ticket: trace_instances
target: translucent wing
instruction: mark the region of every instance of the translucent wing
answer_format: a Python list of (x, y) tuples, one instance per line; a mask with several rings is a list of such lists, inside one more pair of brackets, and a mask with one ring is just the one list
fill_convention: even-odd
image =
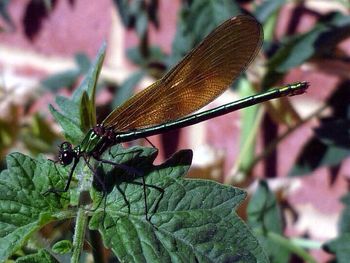
[(162, 78), (144, 90), (138, 93), (108, 115), (106, 119), (102, 123), (104, 127), (112, 128), (116, 133), (148, 127), (167, 122), (170, 122), (185, 116), (201, 108), (212, 101), (226, 90), (229, 86), (247, 67), (256, 56), (261, 46), (262, 40), (262, 30), (261, 26), (253, 17), (246, 15), (240, 15), (226, 21), (213, 31), (195, 48), (180, 62)]

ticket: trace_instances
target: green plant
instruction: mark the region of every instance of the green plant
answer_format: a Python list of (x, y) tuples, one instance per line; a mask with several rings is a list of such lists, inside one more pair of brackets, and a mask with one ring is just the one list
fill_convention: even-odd
[[(152, 164), (157, 154), (157, 149), (134, 147), (126, 149), (116, 145), (103, 157), (143, 172), (145, 181), (149, 221), (146, 217), (144, 194), (139, 178), (129, 172), (104, 164), (97, 167), (99, 178), (92, 178), (91, 172), (82, 161), (76, 176), (81, 179), (67, 192), (60, 195), (53, 193), (44, 195), (45, 191), (51, 188), (63, 189), (66, 181), (69, 169), (44, 158), (33, 159), (20, 153), (13, 153), (7, 157), (7, 169), (1, 173), (0, 193), (1, 205), (0, 257), (4, 260), (21, 248), (36, 231), (52, 222), (76, 218), (71, 254), (73, 262), (78, 262), (87, 229), (99, 231), (106, 247), (110, 248), (121, 261), (150, 262), (162, 262), (171, 260), (209, 262), (218, 261), (267, 262), (267, 259), (257, 241), (248, 228), (233, 210), (246, 197), (243, 190), (209, 181), (184, 179), (192, 158), (192, 152), (188, 150), (180, 151), (162, 165), (156, 166)], [(61, 107), (61, 114), (51, 106), (51, 111), (64, 130), (67, 138), (74, 142), (78, 142), (87, 128), (95, 122), (94, 105), (95, 88), (105, 52), (104, 46), (89, 74), (73, 95), (71, 100), (59, 97), (56, 102)], [(90, 188), (93, 204), (86, 205), (78, 204), (79, 193), (85, 190), (84, 183), (90, 177), (96, 187)], [(48, 252), (37, 252), (36, 260), (48, 259)], [(70, 251), (60, 241), (59, 245), (54, 245), (56, 251)], [(95, 189), (101, 190), (102, 180), (108, 193), (107, 198)]]
[[(152, 148), (133, 147), (125, 149), (116, 145), (103, 157), (145, 172), (146, 186), (149, 222), (146, 218), (142, 177), (96, 163), (100, 177), (95, 179), (82, 160), (75, 174), (73, 185), (68, 192), (60, 196), (53, 194), (44, 197), (44, 192), (52, 187), (63, 188), (70, 168), (65, 168), (48, 160), (42, 156), (36, 159), (17, 153), (7, 156), (7, 169), (0, 174), (0, 259), (11, 257), (19, 262), (37, 261), (48, 262), (62, 261), (68, 257), (75, 261), (80, 257), (84, 260), (90, 251), (97, 262), (105, 255), (98, 249), (102, 242), (95, 235), (97, 229), (105, 243), (119, 259), (127, 261), (153, 262), (163, 257), (164, 261), (189, 261), (195, 257), (202, 262), (228, 259), (246, 262), (287, 262), (295, 255), (307, 262), (317, 262), (307, 251), (321, 248), (321, 242), (306, 238), (289, 238), (284, 235), (285, 228), (283, 215), (284, 205), (270, 190), (266, 181), (261, 181), (248, 206), (247, 227), (232, 210), (240, 204), (246, 195), (242, 190), (208, 181), (183, 179), (191, 162), (191, 151), (180, 151), (162, 165), (154, 166), (153, 161), (158, 152)], [(290, 104), (270, 106), (267, 115), (258, 107), (244, 113), (239, 154), (235, 166), (242, 176), (239, 181), (234, 177), (226, 180), (233, 184), (251, 181), (253, 168), (261, 161), (274, 163), (265, 170), (264, 177), (277, 177), (276, 169), (277, 163), (272, 157), (281, 141), (312, 118), (319, 118), (320, 122), (313, 136), (300, 152), (300, 156), (289, 175), (306, 175), (321, 167), (330, 167), (333, 171), (339, 169), (341, 164), (349, 155), (349, 106), (348, 81), (344, 80), (322, 106), (305, 119), (301, 119)], [(280, 83), (288, 72), (309, 61), (323, 70), (330, 68), (323, 63), (336, 62), (348, 63), (348, 57), (338, 52), (337, 45), (349, 35), (349, 17), (339, 12), (323, 15), (317, 14), (316, 25), (301, 34), (292, 31), (288, 37), (276, 39), (274, 34), (280, 11), (286, 2), (282, 0), (259, 3), (254, 14), (264, 26), (265, 36), (264, 51), (267, 57), (265, 72), (253, 83), (243, 78), (234, 88), (247, 95), (255, 93), (258, 88), (265, 89)], [(140, 45), (128, 51), (128, 57), (141, 68), (121, 85), (111, 108), (132, 94), (132, 89), (145, 74), (160, 76), (175, 63), (207, 33), (226, 17), (235, 15), (239, 7), (234, 1), (211, 1), (203, 0), (183, 1), (172, 54), (168, 55), (149, 43), (147, 23), (159, 24), (156, 9), (150, 10), (146, 2), (154, 4), (158, 1), (116, 1), (126, 26), (135, 25), (140, 38)], [(73, 143), (79, 143), (87, 130), (96, 123), (96, 117), (94, 100), (97, 80), (105, 52), (103, 47), (87, 77), (71, 98), (57, 97), (57, 104), (62, 110), (50, 109), (56, 120), (62, 127), (66, 138)], [(340, 222), (339, 236), (323, 245), (324, 250), (332, 253), (338, 262), (347, 262), (349, 257), (348, 215), (349, 203), (348, 193), (342, 200), (345, 206)], [(79, 69), (66, 72), (43, 83), (56, 89), (63, 85), (73, 86), (77, 76), (87, 71), (84, 57), (77, 57)], [(258, 155), (255, 150), (257, 133), (268, 130), (269, 136), (263, 140), (263, 151)], [(45, 147), (38, 141), (32, 141), (30, 132), (26, 144), (29, 150), (34, 142), (35, 146), (31, 153), (42, 152)], [(281, 135), (276, 134), (277, 125), (283, 123), (287, 128)], [(331, 113), (327, 118), (318, 116), (326, 109), (331, 109)], [(300, 14), (300, 10), (305, 10), (301, 3), (297, 3), (295, 14)], [(105, 204), (101, 190), (109, 190)], [(92, 201), (84, 198), (86, 190), (90, 192)], [(108, 182), (107, 189), (101, 189), (101, 181)], [(38, 121), (40, 129), (32, 129), (41, 131), (46, 122)], [(14, 131), (3, 130), (2, 134), (15, 135)], [(70, 225), (71, 219), (75, 219), (75, 228), (71, 231)], [(46, 140), (52, 144), (52, 136)], [(44, 234), (47, 227), (50, 235)], [(133, 8), (127, 2), (134, 2)], [(136, 18), (136, 23), (129, 23)], [(324, 87), (310, 87), (316, 89)]]

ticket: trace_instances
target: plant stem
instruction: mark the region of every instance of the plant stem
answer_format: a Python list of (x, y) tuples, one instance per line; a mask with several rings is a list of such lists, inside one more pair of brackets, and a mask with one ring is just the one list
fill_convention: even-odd
[(261, 160), (265, 158), (277, 147), (279, 143), (287, 137), (293, 132), (309, 121), (316, 116), (317, 116), (328, 107), (328, 105), (324, 105), (318, 109), (309, 116), (294, 126), (290, 128), (284, 133), (271, 142), (260, 155), (256, 157), (254, 161), (252, 162), (250, 170)]
[(268, 232), (267, 235), (268, 238), (273, 241), (289, 250), (291, 252), (295, 254), (299, 257), (305, 261), (303, 262), (312, 263), (317, 263), (317, 261), (308, 253), (305, 250), (299, 246), (295, 244), (295, 242), (276, 233), (270, 232)]
[(75, 227), (75, 231), (73, 239), (73, 251), (71, 261), (73, 263), (77, 263), (79, 262), (79, 258), (81, 253), (84, 241), (85, 233), (88, 220), (87, 212), (82, 208), (79, 208), (78, 210)]

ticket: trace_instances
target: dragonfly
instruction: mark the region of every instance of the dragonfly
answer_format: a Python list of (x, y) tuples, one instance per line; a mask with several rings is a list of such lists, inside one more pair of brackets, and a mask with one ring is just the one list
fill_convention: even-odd
[(269, 100), (281, 97), (303, 94), (310, 85), (306, 82), (298, 82), (241, 99), (200, 113), (192, 114), (211, 102), (225, 91), (247, 68), (256, 57), (261, 47), (263, 39), (262, 27), (256, 19), (248, 15), (239, 15), (225, 21), (215, 29), (196, 47), (191, 51), (175, 66), (160, 79), (142, 91), (133, 96), (123, 104), (115, 109), (100, 123), (90, 129), (80, 144), (74, 147), (70, 142), (63, 142), (60, 146), (58, 156), (59, 162), (65, 166), (72, 164), (64, 189), (51, 189), (47, 192), (64, 192), (68, 191), (75, 169), (80, 159), (84, 159), (87, 164), (91, 157), (98, 161), (121, 167), (120, 164), (100, 158), (103, 153), (114, 145), (166, 132), (172, 130), (188, 126), (250, 106)]

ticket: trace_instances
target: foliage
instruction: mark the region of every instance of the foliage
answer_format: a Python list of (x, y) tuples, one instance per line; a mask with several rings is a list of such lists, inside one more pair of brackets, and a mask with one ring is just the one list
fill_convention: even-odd
[[(242, 202), (247, 194), (243, 190), (208, 181), (184, 179), (192, 160), (191, 151), (181, 151), (159, 166), (152, 164), (158, 152), (151, 148), (132, 147), (127, 149), (116, 146), (104, 154), (103, 158), (119, 163), (117, 168), (90, 161), (97, 169), (92, 173), (82, 159), (75, 171), (70, 191), (61, 195), (43, 195), (51, 187), (63, 189), (70, 169), (48, 160), (42, 156), (34, 158), (18, 153), (9, 154), (6, 159), (6, 168), (0, 173), (0, 261), (10, 258), (20, 262), (56, 262), (93, 252), (103, 243), (120, 261), (148, 262), (167, 261), (232, 262), (286, 262), (295, 255), (307, 262), (315, 262), (306, 245), (284, 236), (284, 205), (269, 188), (268, 181), (261, 181), (251, 197), (247, 211), (247, 226), (234, 211)], [(184, 0), (181, 6), (171, 54), (166, 54), (157, 46), (150, 43), (149, 26), (160, 27), (158, 1), (113, 0), (126, 28), (134, 30), (139, 38), (139, 45), (126, 51), (128, 59), (141, 68), (119, 85), (114, 99), (107, 107), (114, 108), (133, 94), (133, 89), (146, 74), (159, 78), (177, 62), (206, 35), (224, 20), (243, 11), (238, 1)], [(233, 87), (243, 94), (252, 94), (279, 84), (291, 71), (309, 62), (322, 66), (324, 60), (348, 63), (348, 57), (340, 52), (337, 45), (349, 36), (350, 17), (339, 12), (317, 15), (315, 25), (301, 34), (289, 29), (288, 36), (276, 39), (276, 25), (282, 9), (288, 1), (274, 1), (257, 1), (253, 14), (263, 24), (265, 35), (263, 50), (267, 58), (261, 62), (267, 66), (254, 82), (249, 82), (244, 76)], [(302, 148), (294, 166), (290, 170), (290, 176), (305, 176), (322, 167), (338, 168), (350, 154), (349, 131), (349, 81), (343, 81), (318, 110), (311, 115), (319, 121), (312, 136)], [(57, 123), (62, 127), (65, 138), (74, 145), (79, 144), (88, 130), (96, 124), (95, 97), (106, 48), (103, 44), (94, 63), (82, 54), (75, 55), (76, 67), (44, 79), (41, 84), (49, 91), (56, 92), (63, 87), (73, 89), (82, 75), (88, 75), (74, 92), (71, 98), (56, 96), (56, 106), (50, 105), (50, 110)], [(258, 106), (243, 114), (241, 127), (242, 133), (236, 167), (237, 173), (243, 176), (228, 181), (245, 185), (252, 180), (252, 171), (261, 160), (278, 166), (273, 157), (280, 142), (309, 119), (304, 120), (297, 114), (292, 105), (287, 103), (267, 105), (267, 115)], [(10, 112), (12, 123), (0, 119), (0, 154), (5, 155), (18, 139), (31, 155), (42, 153), (53, 153), (58, 136), (53, 130), (45, 116), (37, 114), (24, 126), (19, 122), (16, 109)], [(345, 208), (339, 222), (339, 235), (323, 245), (324, 251), (331, 253), (336, 261), (346, 262), (349, 257), (349, 197), (347, 193), (342, 200)], [(33, 1), (28, 2), (24, 19), (26, 36), (31, 40), (38, 34), (42, 23), (55, 7), (55, 1)], [(8, 0), (0, 1), (0, 15), (10, 30), (15, 28), (8, 11)], [(262, 154), (256, 151), (256, 139), (260, 130), (271, 135), (262, 139)], [(34, 21), (35, 29), (29, 27), (34, 8), (42, 10)], [(91, 200), (82, 204), (79, 195), (84, 196), (86, 190), (90, 190)], [(75, 229), (61, 230), (72, 219), (76, 219)], [(269, 169), (265, 177), (278, 177), (273, 168)], [(308, 8), (299, 3), (294, 3), (298, 12)], [(93, 240), (93, 231), (98, 232), (103, 241)], [(284, 125), (288, 131), (278, 134), (278, 125)], [(327, 108), (331, 113), (325, 117), (319, 117)], [(44, 234), (46, 227), (51, 230), (49, 238)], [(84, 243), (85, 230), (89, 232)], [(144, 197), (143, 178), (146, 184)], [(58, 229), (62, 232), (58, 234), (53, 229)], [(91, 180), (94, 187), (90, 189)], [(49, 247), (45, 241), (50, 240)]]
[[(71, 193), (79, 191), (79, 184), (71, 187), (69, 192), (60, 195), (53, 193), (46, 194), (47, 189), (63, 189), (67, 178), (69, 167), (65, 168), (51, 161), (40, 158), (36, 160), (19, 153), (10, 154), (7, 158), (7, 169), (1, 172), (1, 185), (0, 252), (0, 260), (4, 260), (21, 248), (30, 237), (40, 228), (50, 223), (74, 217), (78, 215), (75, 231), (79, 231), (90, 216), (89, 228), (100, 232), (105, 245), (122, 261), (146, 262), (163, 262), (168, 260), (210, 262), (218, 261), (267, 262), (265, 255), (257, 240), (233, 210), (245, 197), (244, 190), (209, 181), (183, 179), (191, 163), (193, 153), (189, 150), (180, 151), (162, 165), (156, 166), (152, 164), (157, 154), (154, 148), (135, 147), (124, 149), (119, 146), (115, 146), (101, 157), (116, 162), (119, 166), (99, 164), (95, 171), (84, 172), (84, 177), (93, 174), (95, 188), (91, 188), (94, 209), (86, 210), (75, 206)], [(57, 102), (63, 114), (51, 107), (52, 113), (65, 131), (68, 138), (74, 141), (80, 140), (85, 123), (78, 120), (94, 114), (93, 110), (96, 83), (102, 64), (106, 47), (102, 47), (97, 59), (86, 78), (70, 99), (60, 98)], [(50, 254), (69, 252), (69, 247), (65, 241), (55, 244)], [(80, 252), (84, 239), (73, 240), (72, 257)], [(48, 255), (45, 251), (38, 255), (30, 255), (40, 260)], [(75, 132), (72, 125), (79, 128), (81, 132)], [(145, 196), (141, 185), (145, 186)], [(109, 192), (106, 198), (102, 193)]]

